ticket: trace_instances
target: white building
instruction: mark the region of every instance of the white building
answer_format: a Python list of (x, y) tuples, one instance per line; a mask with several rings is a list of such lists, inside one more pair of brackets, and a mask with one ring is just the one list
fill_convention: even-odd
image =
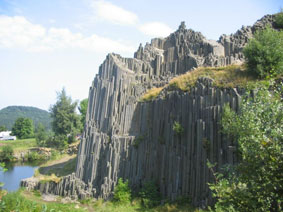
[(0, 133), (0, 140), (16, 140), (16, 136), (11, 136), (10, 133), (11, 135), (11, 131), (3, 131), (1, 132)]

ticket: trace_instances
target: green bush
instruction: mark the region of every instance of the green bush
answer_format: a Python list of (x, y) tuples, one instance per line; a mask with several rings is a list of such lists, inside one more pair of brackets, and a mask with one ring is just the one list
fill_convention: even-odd
[(139, 193), (140, 198), (141, 196), (142, 203), (145, 208), (151, 208), (156, 206), (160, 204), (160, 199), (161, 201), (159, 190), (158, 192), (158, 188), (154, 182), (150, 181), (148, 182), (146, 182)]
[(131, 199), (131, 191), (128, 184), (128, 181), (123, 182), (123, 179), (121, 178), (119, 178), (118, 183), (115, 188), (114, 191), (114, 198), (113, 198), (115, 202), (125, 204), (130, 203)]
[(283, 74), (283, 31), (277, 31), (268, 27), (264, 30), (257, 31), (253, 39), (252, 38), (244, 49), (244, 54), (247, 61), (247, 66), (249, 71), (257, 76), (261, 78), (272, 77), (278, 75)]
[(5, 145), (2, 149), (2, 151), (0, 153), (0, 160), (3, 161), (12, 161), (13, 159), (13, 153), (14, 155), (13, 148), (11, 146), (7, 145)]
[(31, 119), (22, 117), (19, 117), (15, 122), (12, 128), (12, 134), (16, 136), (21, 139), (31, 138), (34, 137), (34, 132), (33, 121)]
[(222, 121), (223, 131), (238, 142), (239, 149), (240, 161), (238, 165), (229, 167), (226, 173), (219, 173), (215, 174), (217, 181), (209, 186), (213, 191), (215, 196), (218, 200), (215, 206), (216, 211), (241, 211), (245, 212), (254, 211), (282, 211), (283, 207), (283, 142), (282, 138), (283, 126), (283, 103), (281, 97), (282, 93), (271, 92), (266, 89), (259, 89), (254, 98), (246, 98), (242, 103), (240, 112), (238, 115), (227, 106), (225, 107)]
[(45, 159), (44, 155), (41, 155), (36, 152), (30, 152), (28, 155), (27, 160), (28, 158), (28, 161), (43, 160)]
[(173, 125), (173, 130), (176, 134), (180, 136), (181, 135), (184, 133), (184, 129), (180, 123), (176, 121), (175, 121)]

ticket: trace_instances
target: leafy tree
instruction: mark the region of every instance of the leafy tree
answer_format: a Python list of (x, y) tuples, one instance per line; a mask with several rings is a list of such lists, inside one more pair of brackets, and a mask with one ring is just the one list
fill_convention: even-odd
[[(82, 127), (79, 115), (76, 112), (77, 102), (72, 102), (72, 99), (66, 95), (66, 92), (64, 88), (63, 88), (61, 92), (57, 93), (57, 101), (50, 109), (52, 119), (52, 128), (55, 135), (53, 138), (56, 139), (52, 142), (47, 142), (50, 143), (54, 143), (54, 144), (59, 142), (59, 137), (61, 140), (64, 136), (64, 138), (62, 141), (63, 144), (66, 140), (65, 139), (66, 137), (69, 142), (74, 142), (74, 135), (81, 131)], [(68, 137), (72, 137), (69, 140)]]
[(47, 133), (43, 124), (39, 123), (35, 130), (35, 138), (38, 146), (45, 146), (45, 143), (48, 137)]
[(5, 125), (1, 125), (0, 128), (0, 132), (5, 131), (7, 131), (7, 129)]
[(241, 106), (241, 110), (238, 115), (227, 106), (225, 108), (222, 120), (223, 129), (225, 133), (234, 138), (238, 143), (241, 160), (238, 165), (228, 168), (226, 174), (222, 172), (216, 174), (216, 183), (210, 186), (218, 200), (215, 206), (216, 211), (282, 211), (283, 207), (283, 114), (283, 103), (280, 95), (261, 88), (257, 93), (254, 98), (248, 98), (244, 100)]
[(283, 31), (279, 31), (272, 29), (268, 27), (264, 30), (257, 31), (253, 39), (252, 38), (244, 49), (244, 54), (246, 58), (247, 62), (248, 69), (253, 73), (262, 78), (275, 76), (283, 73)]
[(88, 99), (86, 99), (88, 98), (84, 99), (80, 102), (80, 106), (78, 108), (81, 114), (81, 121), (83, 126), (85, 125), (86, 117), (87, 110), (88, 106)]
[(21, 139), (32, 138), (34, 135), (34, 131), (33, 122), (32, 120), (28, 118), (20, 117), (15, 122), (12, 128), (12, 134), (16, 136)]

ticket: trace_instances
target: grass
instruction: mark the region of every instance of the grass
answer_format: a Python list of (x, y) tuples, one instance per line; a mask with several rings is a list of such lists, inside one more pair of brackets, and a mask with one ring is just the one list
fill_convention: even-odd
[(205, 212), (205, 210), (200, 210), (193, 207), (186, 201), (170, 203), (166, 203), (153, 208), (148, 209), (143, 207), (139, 198), (135, 199), (131, 202), (121, 204), (109, 201), (105, 201), (101, 199), (96, 200), (92, 199), (84, 200), (74, 203), (62, 203), (61, 198), (57, 198), (52, 202), (48, 202), (42, 199), (42, 196), (36, 192), (31, 192), (24, 189), (21, 189), (16, 192), (12, 192), (5, 195), (0, 202), (0, 211), (12, 211), (31, 212), (29, 211), (38, 212), (43, 212), (41, 211), (52, 212), (59, 211), (63, 212), (67, 211), (74, 212), (88, 211), (103, 212), (138, 212), (136, 211), (145, 212)]
[(150, 101), (156, 98), (162, 90), (164, 87), (161, 87), (157, 88), (155, 87), (153, 88), (148, 91), (141, 97), (141, 101)]
[(22, 139), (16, 140), (4, 141), (0, 141), (0, 151), (1, 151), (4, 145), (8, 145), (12, 147), (14, 151), (14, 152), (18, 152), (27, 150), (34, 147), (37, 147), (36, 140), (33, 138), (29, 139)]
[(81, 207), (77, 208), (75, 203), (70, 203), (66, 204), (55, 202), (45, 202), (41, 200), (40, 201), (40, 197), (33, 195), (32, 196), (29, 194), (25, 194), (23, 190), (20, 190), (20, 191), (9, 193), (3, 197), (0, 203), (0, 211), (8, 211), (35, 212), (59, 212), (59, 211), (63, 212), (67, 211), (74, 212), (79, 212), (86, 211), (85, 209)]
[(157, 88), (153, 88), (148, 91), (142, 96), (141, 101), (150, 101), (156, 98), (163, 89), (168, 87), (172, 90), (177, 90), (177, 89), (181, 90), (185, 92), (190, 91), (191, 88), (194, 87), (198, 79), (202, 77), (213, 79), (213, 85), (216, 87), (225, 88), (229, 88), (240, 87), (245, 88), (254, 87), (258, 83), (264, 83), (267, 81), (258, 79), (253, 75), (249, 73), (244, 65), (231, 65), (224, 67), (201, 67), (194, 70), (178, 76), (172, 79), (168, 84), (163, 87)]

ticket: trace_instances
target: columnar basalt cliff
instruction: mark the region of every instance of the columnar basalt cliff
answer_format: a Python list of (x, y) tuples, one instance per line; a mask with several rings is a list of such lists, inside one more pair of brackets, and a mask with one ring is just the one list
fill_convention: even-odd
[[(244, 61), (242, 49), (256, 30), (272, 22), (273, 17), (269, 15), (264, 17), (251, 27), (244, 27), (230, 36), (222, 35), (218, 41), (207, 40), (202, 34), (186, 28), (185, 24), (181, 23), (179, 29), (164, 39), (153, 39), (150, 44), (139, 47), (133, 58), (124, 58), (115, 54), (109, 54), (101, 65), (89, 91), (89, 101), (85, 129), (79, 149), (76, 173), (66, 177), (59, 183), (36, 184), (32, 187), (39, 188), (42, 192), (58, 194), (64, 196), (69, 195), (80, 198), (91, 197), (109, 199), (119, 178), (128, 179), (132, 189), (139, 189), (145, 181), (154, 181), (159, 186), (162, 198), (174, 200), (179, 196), (190, 196), (194, 205), (207, 205), (213, 201), (207, 183), (212, 181), (213, 177), (206, 165), (207, 161), (216, 162), (219, 167), (227, 163), (232, 164), (236, 162), (235, 144), (221, 135), (219, 123), (223, 104), (228, 103), (234, 110), (238, 110), (240, 100), (244, 91), (234, 88), (218, 88), (214, 86), (212, 80), (205, 78), (200, 78), (192, 89), (188, 92), (165, 90), (154, 100), (149, 102), (140, 102), (141, 97), (149, 88), (162, 86), (175, 76), (202, 66), (223, 66)], [(176, 121), (185, 129), (183, 133), (176, 133), (172, 128)]]

